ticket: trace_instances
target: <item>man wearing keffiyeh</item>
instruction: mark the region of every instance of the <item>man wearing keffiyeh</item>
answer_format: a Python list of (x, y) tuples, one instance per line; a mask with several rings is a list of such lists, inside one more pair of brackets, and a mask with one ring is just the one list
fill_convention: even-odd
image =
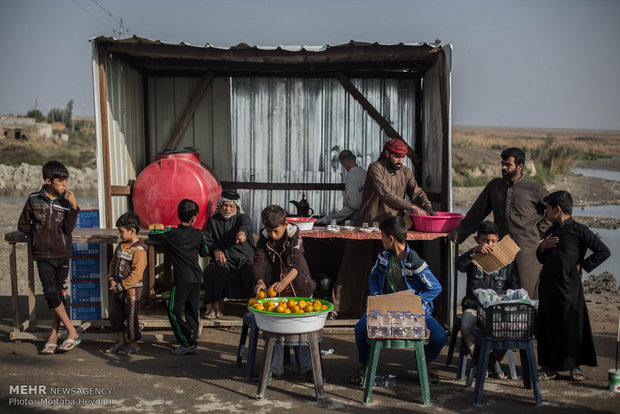
[(224, 191), (217, 205), (216, 212), (209, 220), (205, 234), (205, 238), (212, 260), (204, 271), (205, 291), (205, 300), (207, 304), (207, 311), (203, 317), (210, 319), (216, 318), (223, 315), (224, 298), (244, 299), (251, 297), (251, 267), (254, 255), (254, 241), (252, 235), (252, 226), (250, 217), (243, 213), (239, 194), (233, 191)]

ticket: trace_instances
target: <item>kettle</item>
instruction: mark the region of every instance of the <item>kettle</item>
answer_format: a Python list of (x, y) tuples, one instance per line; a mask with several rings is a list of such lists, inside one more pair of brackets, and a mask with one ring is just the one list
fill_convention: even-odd
[(302, 217), (308, 217), (313, 214), (314, 214), (314, 210), (310, 207), (308, 202), (305, 198), (305, 193), (302, 194), (302, 198), (300, 201), (296, 201), (292, 200), (288, 202), (291, 203), (296, 207), (297, 211), (297, 216)]

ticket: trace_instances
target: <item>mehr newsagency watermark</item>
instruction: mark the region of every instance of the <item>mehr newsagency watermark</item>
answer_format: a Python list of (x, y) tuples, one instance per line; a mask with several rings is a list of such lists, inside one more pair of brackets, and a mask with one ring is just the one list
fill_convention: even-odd
[(9, 391), (8, 406), (35, 407), (54, 407), (58, 406), (75, 407), (91, 406), (92, 407), (109, 406), (113, 404), (111, 397), (112, 387), (57, 387), (42, 385), (31, 385), (17, 384), (15, 385), (9, 385)]

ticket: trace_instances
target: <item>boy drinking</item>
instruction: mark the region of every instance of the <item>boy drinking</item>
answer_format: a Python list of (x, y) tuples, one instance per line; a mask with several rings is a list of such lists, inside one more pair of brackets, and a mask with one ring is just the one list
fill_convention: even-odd
[(200, 286), (202, 279), (202, 271), (198, 263), (198, 256), (206, 257), (208, 253), (202, 231), (193, 227), (197, 219), (199, 207), (193, 200), (183, 199), (178, 206), (178, 216), (180, 223), (177, 228), (173, 228), (162, 231), (153, 231), (149, 233), (148, 237), (169, 247), (174, 271), (174, 281), (169, 303), (168, 315), (173, 332), (180, 345), (171, 352), (176, 355), (194, 354), (198, 352), (197, 345), (197, 335), (199, 324)]
[[(600, 239), (585, 226), (574, 221), (572, 215), (573, 199), (567, 191), (557, 191), (544, 198), (546, 216), (554, 224), (546, 231), (544, 240), (540, 243), (536, 253), (538, 260), (544, 265), (540, 274), (539, 293), (538, 344), (538, 362), (542, 368), (538, 375), (541, 381), (557, 377), (557, 371), (570, 371), (569, 380), (574, 381), (583, 381), (585, 377), (579, 365), (597, 366), (596, 354), (581, 280), (582, 269), (590, 272), (610, 256), (610, 251)], [(584, 259), (588, 248), (594, 253)]]
[[(270, 263), (271, 275), (271, 284), (269, 289), (275, 291), (279, 296), (302, 297), (312, 297), (316, 284), (312, 278), (304, 256), (303, 242), (297, 226), (286, 223), (286, 212), (281, 206), (271, 205), (262, 210), (261, 217), (264, 228), (257, 243), (252, 271), (255, 284), (255, 293), (267, 289), (264, 279), (267, 263)], [(311, 358), (307, 346), (298, 347), (300, 363), (299, 371), (309, 378), (313, 378)], [(277, 377), (283, 373), (283, 345), (277, 345), (274, 349), (269, 375)]]
[[(478, 300), (474, 293), (475, 289), (494, 289), (499, 295), (509, 289), (519, 289), (519, 280), (514, 271), (513, 265), (510, 264), (492, 273), (486, 273), (470, 260), (473, 253), (491, 254), (499, 239), (499, 235), (495, 223), (490, 221), (484, 221), (478, 227), (477, 234), (474, 238), (478, 245), (457, 258), (455, 264), (458, 270), (467, 274), (466, 294), (462, 301), (461, 332), (469, 353), (472, 355), (475, 346), (474, 335), (477, 329), (476, 323), (477, 319)], [(503, 358), (507, 351), (494, 350), (491, 355), (489, 366), (490, 373), (496, 378), (501, 379), (507, 378), (499, 363)]]
[[(107, 349), (105, 353), (116, 353), (131, 354), (140, 351), (138, 341), (141, 337), (138, 314), (143, 284), (142, 280), (147, 261), (146, 245), (144, 241), (139, 239), (140, 221), (138, 215), (132, 212), (126, 212), (118, 218), (116, 223), (121, 241), (117, 246), (109, 266), (108, 282), (111, 294), (110, 301), (110, 316), (112, 331), (117, 333), (117, 343)], [(129, 344), (125, 341), (125, 330), (127, 330), (127, 337)]]
[[(392, 293), (407, 290), (412, 290), (420, 296), (425, 310), (426, 327), (430, 332), (429, 343), (425, 346), (426, 360), (432, 362), (439, 354), (446, 341), (446, 333), (439, 323), (431, 316), (434, 307), (433, 301), (443, 289), (423, 259), (412, 249), (407, 245), (407, 227), (402, 217), (389, 217), (380, 223), (381, 240), (385, 250), (379, 255), (371, 271), (369, 278), (369, 296)], [(354, 376), (349, 379), (352, 384), (361, 384), (367, 363), (369, 348), (367, 341), (367, 323), (365, 313), (355, 326), (355, 336), (358, 353), (358, 359), (361, 366)], [(432, 383), (439, 383), (439, 376), (433, 368), (429, 367), (429, 378)]]
[[(43, 354), (54, 354), (57, 350), (66, 351), (71, 350), (81, 342), (77, 331), (73, 326), (65, 309), (65, 297), (63, 292), (68, 274), (72, 243), (71, 234), (76, 224), (79, 211), (78, 203), (74, 193), (67, 189), (67, 181), (70, 174), (63, 164), (57, 161), (50, 161), (43, 166), (42, 171), (45, 183), (39, 192), (32, 193), (27, 200), (18, 222), (18, 230), (30, 236), (33, 254), (48, 307), (53, 310), (52, 330), (41, 352)], [(66, 338), (58, 348), (58, 331), (61, 322), (69, 333)]]

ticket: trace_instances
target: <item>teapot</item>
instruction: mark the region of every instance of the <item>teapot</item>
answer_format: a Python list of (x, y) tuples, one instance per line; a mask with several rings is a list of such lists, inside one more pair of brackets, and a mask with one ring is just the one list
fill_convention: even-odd
[(296, 207), (297, 211), (297, 216), (302, 217), (308, 217), (313, 214), (314, 214), (314, 210), (310, 207), (308, 202), (305, 198), (305, 193), (302, 194), (302, 198), (300, 201), (296, 201), (292, 200), (288, 202), (291, 203)]

